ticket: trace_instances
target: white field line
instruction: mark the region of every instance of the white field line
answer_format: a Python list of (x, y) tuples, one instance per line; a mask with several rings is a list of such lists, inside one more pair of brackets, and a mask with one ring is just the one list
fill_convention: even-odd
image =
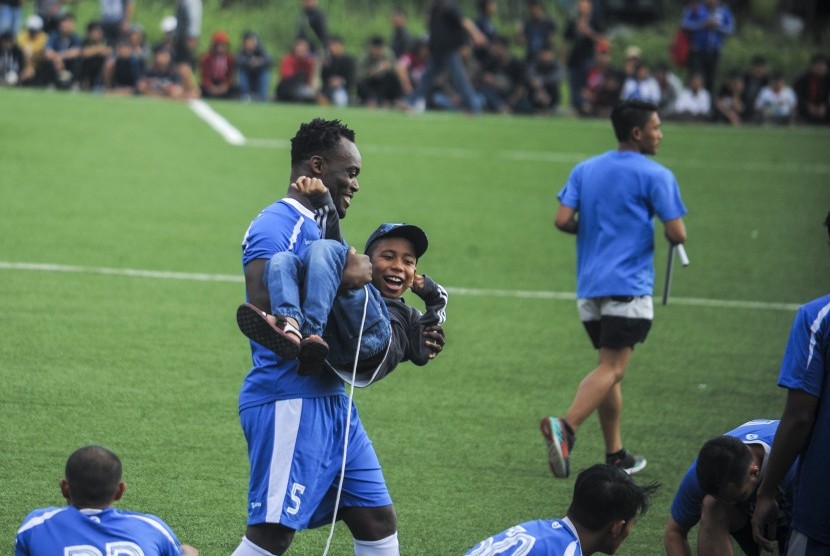
[(242, 133), (223, 117), (201, 100), (196, 99), (188, 101), (188, 106), (198, 117), (204, 121), (222, 137), (227, 142), (232, 145), (241, 146), (245, 144), (246, 140)]
[[(558, 163), (577, 163), (589, 158), (592, 154), (575, 152), (571, 153), (550, 151), (503, 150), (490, 151), (453, 147), (435, 147), (379, 145), (360, 143), (360, 150), (367, 153), (416, 157), (432, 157), (456, 159), (488, 160), (495, 159), (511, 161), (545, 162)], [(724, 163), (688, 158), (681, 159), (660, 159), (661, 163), (671, 168), (684, 168), (710, 170), (733, 170), (757, 172), (796, 173), (817, 174), (830, 174), (830, 164), (789, 162), (751, 161)], [(264, 138), (251, 138), (245, 140), (244, 146), (260, 148), (283, 149), (290, 149), (290, 141)]]
[[(38, 271), (62, 273), (79, 273), (155, 279), (209, 282), (244, 283), (244, 278), (240, 275), (177, 272), (134, 269), (120, 269), (104, 267), (93, 267), (39, 263), (0, 262), (0, 270)], [(509, 298), (522, 299), (576, 300), (576, 293), (568, 292), (493, 289), (481, 289), (458, 287), (447, 287), (449, 294), (465, 297)], [(797, 311), (800, 304), (734, 300), (672, 297), (669, 304), (692, 306), (757, 310)]]
[[(572, 153), (548, 151), (498, 150), (494, 152), (460, 147), (424, 147), (414, 146), (376, 145), (361, 143), (360, 147), (364, 152), (387, 155), (483, 160), (494, 159), (513, 161), (520, 161), (566, 163), (576, 163), (586, 159), (591, 155), (587, 153)], [(765, 172), (823, 174), (830, 174), (830, 164), (758, 161), (746, 161), (739, 163), (715, 163), (710, 160), (682, 159), (661, 159), (662, 163), (670, 167), (718, 170), (735, 170)], [(235, 146), (246, 146), (258, 148), (290, 149), (290, 141), (270, 138), (247, 138), (226, 119), (201, 100), (191, 100), (187, 105), (228, 143)]]

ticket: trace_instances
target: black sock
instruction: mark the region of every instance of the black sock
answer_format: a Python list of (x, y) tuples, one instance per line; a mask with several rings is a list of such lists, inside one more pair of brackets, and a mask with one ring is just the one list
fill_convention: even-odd
[(617, 452), (609, 454), (606, 454), (606, 461), (609, 462), (613, 462), (620, 459), (624, 458), (626, 454), (626, 452), (625, 448), (623, 448)]
[(564, 426), (566, 434), (569, 447), (569, 450), (573, 450), (575, 443), (575, 433), (570, 425), (563, 419), (559, 419)]

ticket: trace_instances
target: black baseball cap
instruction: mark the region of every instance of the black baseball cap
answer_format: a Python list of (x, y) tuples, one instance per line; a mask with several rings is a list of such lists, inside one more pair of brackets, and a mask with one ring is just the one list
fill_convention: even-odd
[(380, 239), (398, 237), (406, 239), (411, 242), (414, 248), (416, 258), (419, 259), (426, 251), (428, 247), (428, 240), (424, 231), (417, 226), (403, 223), (383, 223), (369, 237), (365, 246), (365, 251), (368, 252), (371, 245)]

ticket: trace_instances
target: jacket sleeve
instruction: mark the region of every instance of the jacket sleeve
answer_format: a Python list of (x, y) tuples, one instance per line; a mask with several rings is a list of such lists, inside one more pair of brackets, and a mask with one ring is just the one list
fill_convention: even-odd
[(325, 239), (332, 239), (344, 243), (339, 224), (339, 216), (330, 193), (326, 192), (308, 197), (312, 207), (316, 221)]

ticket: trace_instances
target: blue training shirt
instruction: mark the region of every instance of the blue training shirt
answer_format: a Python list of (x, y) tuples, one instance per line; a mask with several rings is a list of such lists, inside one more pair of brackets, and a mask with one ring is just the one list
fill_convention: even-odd
[[(342, 383), (333, 373), (321, 373), (315, 376), (301, 376), (296, 372), (297, 360), (281, 360), (276, 354), (255, 342), (250, 341), (253, 362), (253, 366), (244, 381), (239, 398), (239, 409), (285, 399), (319, 397), (346, 393)], [(265, 208), (253, 221), (246, 232), (242, 245), (242, 267), (254, 259), (269, 259), (278, 252), (291, 251), (301, 258), (312, 241), (320, 239), (321, 235), (313, 213), (292, 199), (282, 199)]]
[(577, 164), (558, 196), (560, 202), (578, 212), (577, 254), (577, 298), (652, 295), (654, 282), (653, 256), (654, 250), (654, 228), (653, 219), (655, 215), (663, 221), (674, 220), (686, 214), (676, 179), (670, 170), (641, 154), (629, 151), (610, 151)]
[[(700, 520), (703, 500), (705, 495), (699, 484), (696, 473), (697, 460), (696, 458), (685, 475), (678, 489), (671, 507), (671, 516), (678, 525), (687, 528), (691, 528)], [(765, 471), (772, 443), (779, 424), (778, 420), (759, 420), (749, 421), (724, 435), (737, 438), (745, 444), (758, 444), (764, 447), (765, 454), (761, 469), (762, 477)], [(778, 490), (784, 493), (784, 498), (791, 498), (796, 464), (788, 472)], [(749, 504), (754, 509), (755, 497), (754, 492)]]
[(830, 459), (830, 366), (830, 294), (803, 305), (796, 315), (784, 355), (779, 377), (778, 385), (788, 389), (800, 390), (819, 398), (818, 408), (812, 433), (801, 455), (794, 490), (792, 528), (824, 544), (830, 545), (830, 512), (827, 507), (830, 500), (830, 482), (827, 478), (827, 463)]
[(582, 551), (578, 536), (572, 522), (567, 518), (552, 520), (538, 520), (525, 522), (510, 528), (481, 542), (467, 552), (466, 556), (582, 556)]
[(89, 509), (80, 510), (71, 505), (60, 508), (52, 507), (35, 510), (26, 517), (18, 531), (15, 543), (15, 556), (49, 556), (57, 554), (65, 556), (120, 555), (177, 556), (182, 554), (180, 542), (172, 531), (161, 519), (152, 515), (109, 508), (103, 510)]

